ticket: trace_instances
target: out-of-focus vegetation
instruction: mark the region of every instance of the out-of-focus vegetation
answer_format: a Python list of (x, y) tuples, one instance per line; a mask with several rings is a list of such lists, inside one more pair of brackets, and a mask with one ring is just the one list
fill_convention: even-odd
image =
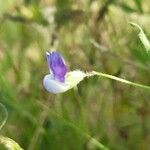
[(0, 0), (0, 102), (4, 104), (8, 111), (9, 117), (7, 122), (0, 132), (4, 136), (8, 137), (16, 141), (24, 150), (94, 150), (98, 149), (97, 145), (91, 139), (83, 135), (87, 134), (96, 139), (110, 149), (115, 150), (148, 150), (150, 147), (150, 91), (130, 86), (110, 80), (96, 77), (86, 79), (79, 84), (78, 88), (59, 95), (54, 95), (45, 91), (42, 84), (43, 77), (48, 71), (45, 55), (46, 50), (54, 49), (59, 50), (66, 60), (69, 70), (80, 69), (87, 71), (94, 70), (103, 72), (150, 86), (150, 53), (146, 52), (137, 35), (139, 31), (129, 25), (130, 21), (138, 23), (143, 29), (150, 40), (150, 0), (49, 0)]

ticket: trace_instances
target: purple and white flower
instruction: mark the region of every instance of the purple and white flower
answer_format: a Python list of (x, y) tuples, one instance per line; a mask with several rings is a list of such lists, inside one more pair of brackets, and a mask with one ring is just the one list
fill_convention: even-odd
[(54, 51), (50, 52), (46, 52), (46, 55), (49, 69), (50, 73), (46, 75), (45, 76), (43, 80), (43, 84), (45, 88), (48, 92), (51, 92), (56, 94), (58, 93), (62, 93), (76, 86), (79, 82), (83, 80), (84, 77), (86, 77), (86, 74), (83, 72), (78, 70), (69, 72), (67, 72), (67, 67), (63, 58), (57, 51)]

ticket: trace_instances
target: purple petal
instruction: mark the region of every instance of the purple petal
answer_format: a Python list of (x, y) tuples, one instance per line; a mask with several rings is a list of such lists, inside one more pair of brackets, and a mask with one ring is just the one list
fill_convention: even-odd
[(58, 80), (56, 81), (64, 82), (66, 73), (67, 73), (67, 68), (66, 66), (63, 58), (58, 52), (54, 51), (50, 53), (47, 52), (46, 54), (48, 63), (50, 70), (52, 73), (54, 77), (54, 79)]

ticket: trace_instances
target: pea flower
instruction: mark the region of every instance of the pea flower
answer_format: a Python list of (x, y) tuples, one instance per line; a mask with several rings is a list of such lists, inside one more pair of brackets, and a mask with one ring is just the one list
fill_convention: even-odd
[(54, 51), (50, 52), (46, 52), (46, 56), (50, 73), (46, 75), (45, 76), (43, 80), (43, 84), (46, 90), (49, 92), (57, 94), (57, 93), (61, 93), (65, 92), (70, 89), (76, 86), (79, 82), (83, 80), (84, 77), (86, 77), (86, 74), (83, 72), (78, 70), (67, 72), (67, 67), (65, 63), (64, 59), (57, 51)]

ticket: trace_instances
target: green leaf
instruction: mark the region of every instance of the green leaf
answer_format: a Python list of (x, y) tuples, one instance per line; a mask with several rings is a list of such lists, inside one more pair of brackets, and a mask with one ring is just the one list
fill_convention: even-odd
[(143, 30), (138, 24), (131, 22), (130, 23), (131, 25), (139, 29), (140, 31), (138, 35), (147, 52), (150, 52), (150, 43)]
[[(0, 136), (0, 145), (2, 145), (7, 149), (5, 150), (23, 150), (16, 142), (11, 139), (6, 137)], [(0, 147), (1, 147), (2, 146), (0, 146)]]

